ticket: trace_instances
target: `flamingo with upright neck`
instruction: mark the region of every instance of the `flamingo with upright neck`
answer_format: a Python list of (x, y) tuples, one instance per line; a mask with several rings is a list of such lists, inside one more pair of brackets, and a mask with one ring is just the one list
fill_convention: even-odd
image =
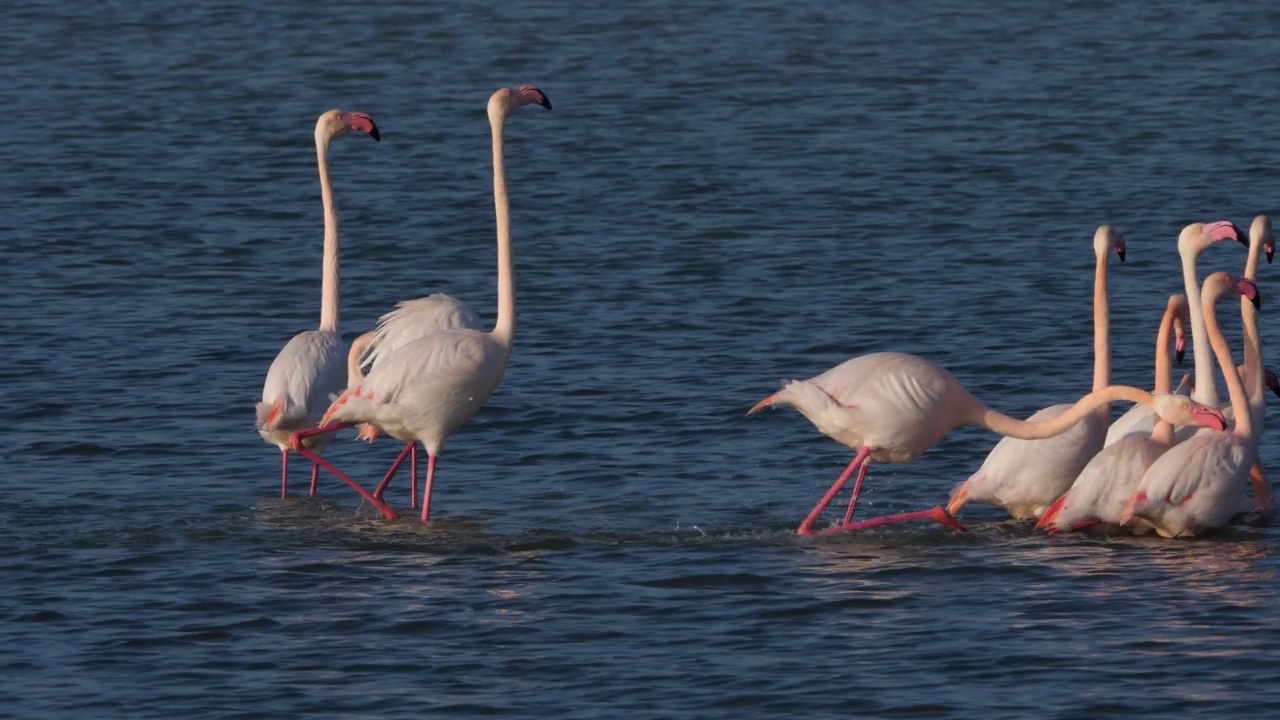
[[(1036, 517), (1068, 489), (1093, 456), (1102, 448), (1110, 419), (1110, 406), (1103, 406), (1069, 431), (1048, 439), (1030, 440), (1008, 437), (1001, 438), (977, 471), (954, 489), (947, 510), (954, 515), (968, 502), (992, 504), (1005, 508), (1015, 519)], [(1098, 391), (1111, 384), (1111, 370), (1108, 283), (1108, 260), (1113, 249), (1123, 263), (1126, 249), (1123, 236), (1110, 225), (1101, 225), (1092, 239), (1095, 258), (1094, 298), (1094, 365), (1092, 391)], [(1027, 419), (1032, 422), (1041, 422), (1059, 416), (1072, 406), (1069, 402), (1042, 408)]]
[[(338, 221), (328, 163), (329, 147), (332, 139), (353, 130), (366, 132), (377, 142), (381, 135), (369, 114), (358, 112), (346, 112), (336, 109), (325, 112), (318, 118), (314, 132), (323, 206), (324, 228), (320, 324), (318, 330), (304, 331), (294, 336), (278, 353), (267, 372), (260, 403), (256, 407), (256, 426), (263, 439), (281, 449), (282, 467), (281, 496), (287, 496), (290, 434), (314, 426), (333, 395), (343, 389), (345, 353), (340, 333), (339, 286), (339, 244)], [(305, 448), (314, 453), (322, 452), (334, 436), (331, 432), (308, 437)], [(319, 466), (313, 464), (311, 494), (315, 494)]]
[[(1123, 510), (1121, 520), (1125, 524), (1140, 520), (1150, 523), (1162, 537), (1196, 537), (1206, 530), (1224, 526), (1242, 507), (1251, 468), (1257, 460), (1258, 435), (1249, 406), (1249, 396), (1237, 370), (1227, 343), (1216, 320), (1214, 305), (1219, 298), (1229, 293), (1244, 296), (1256, 307), (1260, 304), (1260, 295), (1253, 281), (1215, 272), (1205, 280), (1201, 305), (1206, 327), (1206, 336), (1223, 371), (1235, 415), (1234, 428), (1213, 432), (1201, 431), (1170, 449), (1149, 468)], [(1261, 361), (1261, 350), (1255, 314), (1246, 312), (1244, 319), (1245, 357)]]
[(513, 345), (516, 322), (514, 270), (503, 146), (504, 121), (520, 107), (532, 104), (551, 109), (551, 102), (539, 88), (526, 85), (496, 91), (487, 103), (492, 132), (495, 210), (497, 230), (498, 310), (495, 326), (489, 333), (470, 328), (457, 328), (428, 334), (377, 358), (369, 373), (359, 384), (343, 392), (330, 406), (321, 421), (323, 427), (294, 436), (300, 442), (310, 434), (358, 423), (368, 423), (372, 435), (379, 429), (406, 442), (422, 442), (429, 456), (422, 502), (421, 521), (429, 522), (431, 497), (437, 459), (446, 439), (482, 407), (503, 379)]
[(1155, 395), (1134, 387), (1111, 386), (1089, 394), (1054, 419), (1043, 422), (1022, 421), (997, 412), (974, 398), (950, 372), (925, 358), (901, 353), (879, 352), (854, 358), (808, 380), (792, 380), (750, 409), (748, 415), (777, 404), (794, 406), (825, 435), (857, 451), (853, 460), (800, 525), (798, 535), (814, 534), (813, 525), (856, 470), (858, 474), (843, 523), (824, 532), (844, 532), (903, 520), (930, 519), (963, 531), (964, 527), (942, 507), (862, 521), (850, 522), (871, 461), (907, 463), (925, 452), (950, 431), (967, 424), (981, 425), (999, 434), (1027, 439), (1041, 439), (1059, 435), (1109, 403), (1124, 400), (1152, 405), (1160, 416), (1176, 423), (1197, 424), (1219, 427), (1222, 414), (1179, 395)]

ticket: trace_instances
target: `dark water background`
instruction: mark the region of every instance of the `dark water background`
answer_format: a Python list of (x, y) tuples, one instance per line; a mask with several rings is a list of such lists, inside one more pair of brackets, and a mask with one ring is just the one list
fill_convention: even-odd
[[(1199, 542), (1038, 536), (990, 508), (966, 508), (969, 536), (919, 524), (836, 538), (796, 539), (793, 528), (851, 455), (791, 411), (743, 417), (783, 377), (808, 377), (852, 355), (889, 348), (936, 357), (989, 404), (1018, 415), (1081, 395), (1091, 384), (1091, 236), (1098, 223), (1114, 223), (1128, 238), (1129, 262), (1112, 270), (1115, 380), (1148, 385), (1154, 332), (1168, 293), (1181, 290), (1174, 237), (1185, 222), (1279, 213), (1280, 9), (1231, 10), (1205, 3), (821, 2), (56, 3), (16, 0), (0, 22), (0, 254), (0, 349), (8, 360), (0, 395), (9, 414), (0, 515), (0, 715), (25, 718), (536, 717), (1268, 717), (1280, 704), (1279, 530), (1259, 522)], [(253, 410), (269, 360), (289, 336), (318, 322), (321, 221), (311, 131), (317, 114), (332, 107), (370, 111), (385, 137), (337, 140), (331, 158), (342, 221), (344, 331), (353, 338), (398, 300), (444, 290), (493, 319), (495, 279), (486, 97), (517, 82), (542, 86), (556, 110), (525, 109), (507, 125), (521, 327), (508, 377), (487, 408), (451, 440), (441, 461), (434, 523), (383, 522), (327, 476), (319, 500), (278, 499), (278, 454), (253, 431)], [(995, 438), (967, 428), (912, 465), (876, 467), (867, 486), (865, 516), (934, 505), (980, 464)], [(328, 455), (361, 480), (377, 478), (396, 448), (342, 440)], [(1243, 250), (1212, 248), (1201, 270), (1242, 269)], [(1264, 439), (1263, 461), (1280, 468), (1273, 430)], [(1263, 268), (1263, 296), (1280, 287)], [(388, 497), (405, 507), (403, 482)]]

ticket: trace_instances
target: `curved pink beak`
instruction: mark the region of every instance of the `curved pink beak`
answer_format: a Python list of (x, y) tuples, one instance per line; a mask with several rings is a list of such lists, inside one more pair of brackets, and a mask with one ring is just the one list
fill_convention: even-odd
[(363, 131), (367, 133), (376, 141), (380, 141), (380, 133), (373, 120), (368, 114), (361, 112), (350, 112), (346, 114), (346, 123), (351, 130)]
[(1197, 404), (1197, 406), (1191, 411), (1196, 424), (1204, 427), (1208, 427), (1220, 431), (1225, 431), (1227, 426), (1225, 418), (1222, 412), (1215, 408)]

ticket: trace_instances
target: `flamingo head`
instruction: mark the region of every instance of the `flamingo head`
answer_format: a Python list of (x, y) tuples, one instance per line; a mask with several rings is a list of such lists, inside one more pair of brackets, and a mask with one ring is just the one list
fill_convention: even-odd
[(1095, 233), (1094, 240), (1095, 256), (1101, 260), (1114, 249), (1121, 262), (1125, 262), (1126, 252), (1125, 239), (1112, 225), (1101, 225)]
[(1243, 278), (1234, 278), (1234, 290), (1240, 295), (1250, 300), (1255, 309), (1260, 309), (1261, 301), (1261, 296), (1256, 284), (1254, 281)]
[(1275, 250), (1275, 240), (1270, 219), (1265, 215), (1258, 215), (1254, 220), (1250, 229), (1250, 238), (1251, 242), (1260, 240), (1267, 259), (1268, 263), (1272, 262)]
[(1248, 247), (1249, 243), (1248, 236), (1229, 220), (1221, 220), (1207, 223), (1193, 223), (1185, 227), (1179, 235), (1178, 246), (1180, 254), (1185, 256), (1198, 254), (1214, 243), (1232, 240), (1240, 243)]
[(491, 96), (489, 103), (489, 113), (491, 118), (498, 116), (505, 118), (520, 108), (526, 105), (538, 105), (550, 110), (552, 105), (549, 99), (543, 91), (534, 85), (521, 85), (513, 87), (500, 89)]
[(1187, 396), (1171, 394), (1157, 394), (1151, 407), (1161, 419), (1175, 425), (1192, 425), (1210, 428), (1221, 431), (1226, 429), (1226, 421), (1222, 412), (1215, 408), (1198, 403)]
[(317, 138), (325, 141), (352, 131), (358, 131), (367, 133), (376, 141), (380, 141), (381, 135), (372, 118), (367, 113), (334, 109), (322, 114), (318, 119), (315, 130)]

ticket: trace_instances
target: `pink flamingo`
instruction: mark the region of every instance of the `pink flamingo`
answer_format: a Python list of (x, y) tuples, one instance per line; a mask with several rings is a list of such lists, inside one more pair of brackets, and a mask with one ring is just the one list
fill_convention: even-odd
[[(363, 334), (353, 341), (348, 356), (347, 388), (355, 388), (365, 379), (364, 366), (375, 366), (379, 357), (384, 357), (413, 341), (441, 331), (457, 329), (480, 329), (482, 324), (477, 314), (462, 302), (446, 294), (437, 293), (412, 300), (400, 302), (394, 310), (381, 316), (376, 329)], [(417, 440), (409, 440), (374, 492), (375, 497), (381, 498), (385, 489), (407, 457), (411, 459), (410, 508), (417, 508), (418, 465)], [(360, 424), (358, 437), (373, 443), (378, 431), (366, 424)]]
[[(381, 135), (369, 114), (358, 112), (346, 112), (335, 109), (323, 113), (318, 119), (314, 132), (322, 196), (324, 227), (321, 318), (318, 330), (304, 331), (294, 336), (275, 357), (266, 375), (261, 402), (256, 405), (256, 426), (263, 439), (281, 449), (282, 465), (282, 497), (287, 496), (290, 433), (314, 426), (333, 395), (343, 390), (344, 350), (340, 332), (339, 293), (339, 245), (338, 222), (328, 164), (328, 151), (332, 139), (353, 130), (366, 132), (377, 142)], [(306, 447), (316, 453), (322, 452), (332, 439), (332, 432), (307, 438)], [(319, 465), (312, 465), (311, 495), (316, 493)]]
[[(1102, 448), (1111, 414), (1110, 407), (1105, 405), (1063, 434), (1040, 440), (1026, 440), (1014, 437), (1003, 437), (990, 452), (981, 467), (953, 490), (947, 511), (954, 516), (969, 501), (1003, 506), (1013, 518), (1029, 518), (1037, 516), (1069, 487), (1089, 461)], [(1098, 391), (1110, 385), (1111, 369), (1108, 286), (1108, 262), (1112, 248), (1123, 262), (1125, 255), (1124, 237), (1110, 225), (1101, 225), (1092, 239), (1095, 256), (1094, 311), (1094, 368), (1092, 391)], [(1070, 402), (1042, 408), (1027, 419), (1032, 422), (1043, 422), (1059, 416), (1071, 407)]]
[[(501, 382), (511, 353), (516, 321), (516, 311), (509, 211), (503, 152), (503, 131), (506, 119), (521, 106), (535, 104), (550, 109), (552, 104), (539, 88), (528, 85), (495, 91), (488, 102), (488, 113), (492, 129), (495, 207), (497, 222), (498, 268), (498, 314), (494, 329), (488, 333), (469, 328), (450, 329), (423, 336), (379, 357), (362, 383), (343, 392), (332, 404), (321, 421), (322, 426), (366, 423), (372, 426), (364, 437), (377, 436), (377, 427), (403, 442), (421, 441), (429, 454), (421, 517), (427, 523), (437, 458), (447, 437), (480, 409)], [(298, 433), (300, 441), (307, 433)]]
[[(1131, 497), (1148, 468), (1175, 443), (1173, 425), (1161, 421), (1156, 423), (1150, 435), (1133, 433), (1104, 448), (1090, 460), (1071, 486), (1041, 515), (1035, 527), (1052, 531), (1075, 531), (1101, 523), (1118, 527), (1125, 502)], [(1169, 353), (1169, 341), (1172, 327), (1188, 313), (1185, 296), (1178, 294), (1170, 297), (1157, 334), (1154, 393), (1168, 393), (1172, 385), (1172, 371)], [(1135, 531), (1150, 531), (1150, 526), (1144, 523), (1133, 526)]]
[[(1249, 246), (1249, 240), (1239, 228), (1228, 220), (1206, 223), (1193, 223), (1184, 227), (1178, 238), (1178, 250), (1181, 262), (1186, 295), (1191, 317), (1192, 339), (1196, 376), (1209, 378), (1208, 384), (1196, 383), (1191, 397), (1204, 404), (1219, 406), (1218, 397), (1212, 374), (1213, 361), (1207, 344), (1204, 339), (1204, 324), (1200, 309), (1200, 294), (1196, 263), (1199, 256), (1216, 242), (1233, 241)], [(1145, 407), (1135, 406), (1115, 421), (1104, 442), (1104, 446), (1115, 442), (1130, 432), (1149, 433), (1154, 424), (1154, 419)], [(1177, 429), (1176, 436), (1179, 441), (1189, 436), (1195, 428)]]
[(990, 408), (973, 397), (950, 372), (923, 357), (885, 351), (853, 358), (809, 380), (792, 380), (750, 409), (750, 415), (776, 403), (796, 408), (825, 435), (857, 451), (855, 457), (798, 528), (798, 535), (813, 534), (812, 526), (856, 470), (858, 474), (843, 524), (822, 532), (844, 532), (903, 520), (930, 519), (956, 529), (965, 530), (943, 507), (850, 523), (870, 461), (906, 463), (921, 455), (952, 430), (967, 424), (979, 424), (999, 434), (1030, 439), (1051, 437), (1064, 432), (1104, 405), (1121, 400), (1151, 404), (1160, 416), (1177, 423), (1219, 425), (1222, 414), (1179, 395), (1153, 395), (1139, 388), (1112, 386), (1087, 395), (1066, 412), (1047, 422), (1028, 422), (1009, 417)]
[[(1139, 519), (1150, 523), (1162, 537), (1196, 537), (1205, 530), (1220, 527), (1241, 509), (1251, 468), (1257, 460), (1258, 437), (1249, 406), (1249, 398), (1216, 319), (1214, 303), (1226, 293), (1240, 294), (1256, 306), (1260, 304), (1260, 295), (1253, 281), (1215, 272), (1206, 279), (1203, 288), (1202, 306), (1207, 336), (1224, 374), (1235, 415), (1235, 428), (1213, 432), (1201, 431), (1168, 451), (1150, 467), (1122, 511), (1121, 520), (1126, 525)], [(1257, 367), (1261, 360), (1261, 349), (1257, 331), (1256, 314), (1246, 312), (1244, 320), (1246, 362)], [(1261, 386), (1259, 372), (1252, 383)]]

